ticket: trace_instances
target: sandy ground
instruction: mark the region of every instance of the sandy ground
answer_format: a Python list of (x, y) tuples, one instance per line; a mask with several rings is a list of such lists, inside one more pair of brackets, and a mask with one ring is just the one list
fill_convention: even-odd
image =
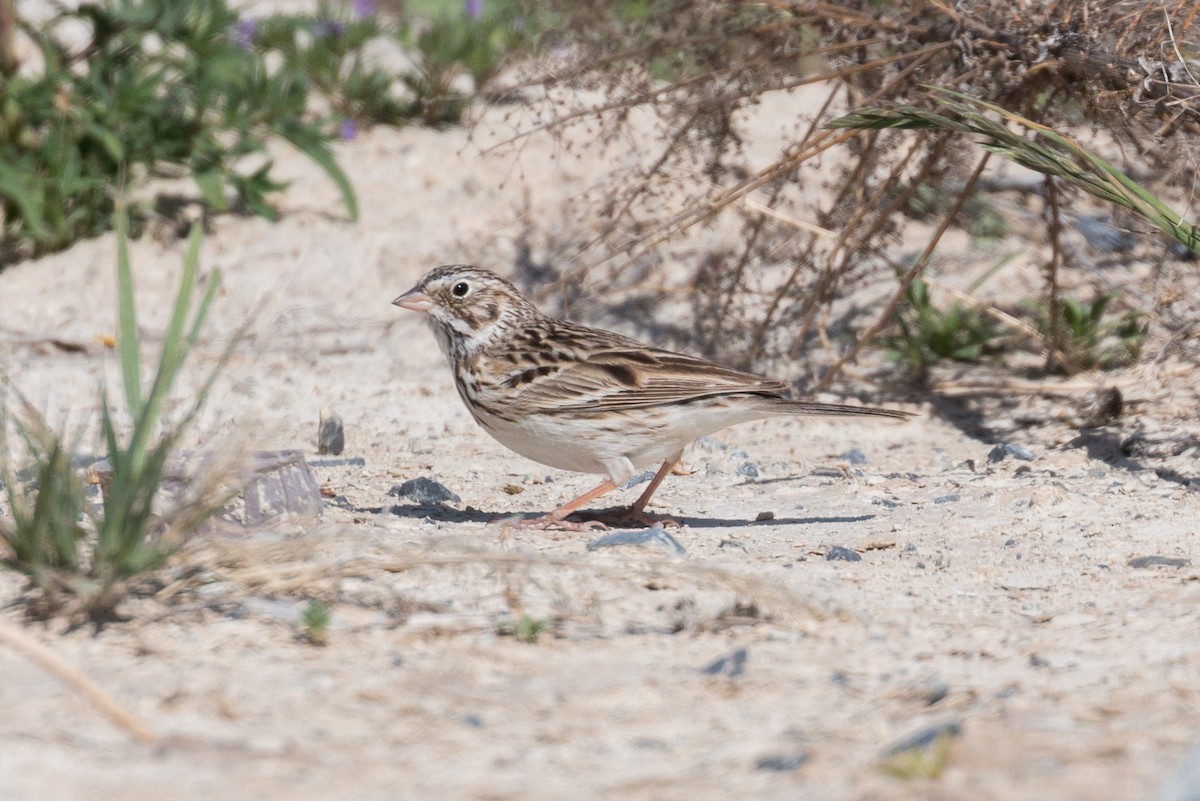
[[(591, 486), (593, 478), (554, 472), (507, 452), (472, 423), (427, 330), (388, 302), (434, 264), (465, 260), (509, 272), (525, 215), (544, 220), (605, 166), (555, 157), (555, 147), (536, 139), (518, 156), (482, 157), (463, 131), (372, 131), (339, 149), (364, 209), (359, 225), (344, 221), (333, 186), (297, 156), (279, 153), (295, 184), (282, 198), (283, 221), (218, 217), (204, 247), (204, 264), (226, 274), (214, 322), (184, 383), (194, 386), (226, 337), (262, 301), (257, 321), (198, 426), (205, 448), (304, 448), (319, 483), (337, 497), (320, 518), (194, 541), (151, 592), (125, 604), (130, 620), (94, 631), (23, 621), (18, 577), (0, 575), (1, 614), (78, 667), (155, 729), (157, 741), (140, 745), (32, 662), (0, 648), (0, 800), (257, 798), (622, 799), (1152, 799), (1197, 740), (1200, 723), (1200, 577), (1194, 537), (1200, 512), (1194, 450), (1130, 460), (1112, 456), (1124, 430), (1082, 436), (1060, 421), (1006, 429), (1035, 459), (987, 461), (994, 442), (970, 437), (929, 404), (905, 425), (774, 421), (731, 428), (686, 457), (691, 475), (670, 477), (653, 507), (683, 522), (671, 535), (685, 553), (656, 544), (588, 550), (596, 535), (510, 530), (505, 516), (546, 510)], [(98, 380), (117, 381), (114, 357), (96, 338), (114, 332), (112, 236), (0, 273), (0, 357), (16, 384), (58, 423), (94, 431)], [(145, 335), (158, 342), (183, 243), (143, 240), (133, 248)], [(890, 746), (933, 727), (958, 726), (940, 778), (896, 777), (880, 769)], [(387, 492), (414, 477), (438, 479), (462, 499), (442, 508), (416, 506)], [(318, 411), (333, 407), (347, 422), (346, 462), (314, 454)], [(328, 600), (335, 613), (326, 648), (298, 636), (298, 611), (309, 597)], [(509, 635), (522, 615), (548, 625), (534, 643)], [(1185, 561), (1139, 568), (1129, 562), (1145, 555)], [(83, 344), (83, 352), (63, 353), (48, 337)], [(829, 560), (835, 545), (855, 552), (859, 561)]]

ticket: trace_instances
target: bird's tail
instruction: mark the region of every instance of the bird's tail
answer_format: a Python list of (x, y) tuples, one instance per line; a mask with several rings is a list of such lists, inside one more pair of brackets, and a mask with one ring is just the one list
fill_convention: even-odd
[(814, 416), (846, 416), (883, 417), (895, 419), (908, 419), (916, 415), (910, 412), (883, 408), (808, 401), (799, 401), (785, 400), (772, 405), (772, 411), (783, 414), (790, 414)]

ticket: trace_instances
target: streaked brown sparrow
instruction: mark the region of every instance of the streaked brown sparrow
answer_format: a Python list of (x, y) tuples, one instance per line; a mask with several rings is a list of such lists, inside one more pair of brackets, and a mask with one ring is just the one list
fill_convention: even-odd
[(522, 521), (524, 526), (578, 530), (604, 526), (596, 520), (576, 524), (565, 519), (583, 505), (623, 484), (640, 469), (653, 464), (662, 464), (643, 493), (620, 518), (620, 522), (648, 523), (644, 510), (654, 491), (681, 457), (684, 447), (698, 438), (737, 423), (779, 415), (820, 415), (906, 418), (910, 414), (895, 410), (785, 399), (786, 383), (721, 366), (702, 359), (651, 347), (620, 335), (551, 318), (538, 311), (510, 282), (487, 270), (452, 264), (432, 270), (392, 303), (406, 309), (425, 313), (439, 345), (450, 362), (458, 392), (474, 419), (492, 436), (513, 451), (545, 465), (570, 471), (605, 474), (607, 478), (596, 488), (542, 516)]

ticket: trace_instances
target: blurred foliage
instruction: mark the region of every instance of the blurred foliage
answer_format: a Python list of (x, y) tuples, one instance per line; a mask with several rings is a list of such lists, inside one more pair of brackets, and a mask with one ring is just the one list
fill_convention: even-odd
[(943, 311), (935, 306), (927, 283), (919, 279), (912, 282), (906, 292), (904, 301), (895, 318), (895, 332), (881, 337), (881, 344), (888, 349), (890, 358), (903, 366), (907, 372), (919, 381), (926, 380), (930, 368), (942, 360), (965, 362), (978, 362), (986, 352), (995, 350), (995, 343), (1000, 332), (994, 322), (978, 310), (956, 303)]
[[(1071, 298), (1064, 299), (1060, 305), (1059, 331), (1063, 338), (1062, 352), (1058, 355), (1059, 369), (1068, 373), (1093, 369), (1109, 369), (1134, 362), (1140, 354), (1147, 330), (1146, 321), (1133, 309), (1115, 317), (1106, 314), (1114, 295), (1102, 293), (1089, 303)], [(1039, 329), (1047, 334), (1051, 329), (1049, 310), (1044, 308), (1039, 313)]]
[[(400, 125), (415, 117), (436, 124), (459, 122), (472, 96), (479, 93), (521, 41), (519, 18), (511, 6), (471, 6), (427, 20), (382, 16), (368, 0), (344, 5), (322, 4), (314, 14), (240, 16), (223, 0), (104, 0), (61, 9), (44, 25), (17, 20), (21, 31), (39, 46), (43, 63), (39, 69), (19, 70), (0, 81), (0, 238), (11, 256), (53, 251), (108, 229), (118, 185), (157, 176), (191, 175), (206, 203), (218, 211), (229, 209), (231, 199), (249, 212), (273, 218), (269, 195), (283, 188), (266, 149), (273, 138), (285, 140), (320, 166), (338, 187), (350, 218), (359, 214), (350, 179), (337, 164), (332, 142), (354, 137), (363, 124)], [(413, 67), (381, 66), (388, 49), (412, 48)], [(76, 43), (80, 29), (87, 31), (84, 44)]]

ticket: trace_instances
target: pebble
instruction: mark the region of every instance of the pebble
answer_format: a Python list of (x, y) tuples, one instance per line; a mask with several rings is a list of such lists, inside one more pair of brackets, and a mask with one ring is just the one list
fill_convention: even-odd
[(999, 462), (1009, 457), (1025, 461), (1031, 461), (1036, 458), (1032, 451), (1019, 445), (1008, 443), (1003, 443), (995, 446), (988, 454), (987, 459), (989, 463), (994, 463)]
[(1154, 796), (1154, 801), (1200, 801), (1200, 744), (1192, 748), (1175, 767), (1173, 771)]
[(1178, 568), (1185, 567), (1190, 565), (1190, 560), (1183, 558), (1169, 557), (1158, 555), (1151, 555), (1131, 559), (1127, 563), (1128, 566), (1136, 569), (1158, 566), (1173, 567)]
[(936, 505), (944, 505), (959, 502), (961, 498), (959, 494), (948, 494), (934, 498), (932, 502)]
[(1124, 410), (1124, 401), (1122, 393), (1115, 387), (1099, 387), (1087, 392), (1079, 404), (1078, 411), (1081, 426), (1085, 428), (1097, 428), (1107, 426), (1118, 422)]
[(883, 498), (875, 498), (871, 501), (873, 505), (879, 505), (890, 510), (901, 506), (898, 502)]
[(893, 757), (912, 750), (924, 749), (932, 745), (943, 737), (959, 737), (962, 732), (961, 723), (954, 721), (930, 726), (902, 739), (887, 749), (885, 753), (886, 757)]
[[(1168, 244), (1168, 250), (1171, 256), (1177, 259), (1185, 261), (1195, 261), (1200, 258), (1200, 253), (1184, 244), (1174, 240)], [(1195, 797), (1200, 798), (1200, 793)]]
[(1133, 233), (1116, 227), (1111, 222), (1111, 218), (1105, 214), (1099, 215), (1085, 215), (1078, 217), (1075, 221), (1074, 226), (1084, 238), (1090, 246), (1103, 253), (1121, 253), (1132, 249), (1136, 242), (1136, 238)]
[(840, 458), (848, 462), (853, 465), (865, 465), (870, 461), (863, 451), (857, 448), (852, 448), (841, 455)]
[(736, 470), (737, 475), (750, 478), (755, 478), (759, 477), (759, 471), (756, 465), (750, 462), (744, 462), (737, 467)]
[(719, 657), (701, 669), (703, 673), (710, 675), (723, 675), (732, 678), (742, 675), (748, 655), (747, 649), (739, 648), (729, 654)]
[(755, 518), (755, 522), (763, 522), (775, 520), (776, 516), (774, 511), (762, 511), (757, 514)]
[(646, 544), (655, 545), (671, 551), (679, 555), (686, 555), (686, 549), (681, 545), (659, 524), (648, 529), (636, 530), (613, 531), (587, 543), (586, 547), (589, 552), (603, 548), (627, 545), (642, 545)]
[(773, 754), (761, 757), (756, 762), (756, 770), (775, 772), (789, 772), (798, 769), (808, 761), (809, 755), (805, 752), (797, 752), (790, 754)]
[(695, 445), (699, 448), (707, 452), (717, 452), (727, 450), (728, 446), (726, 443), (710, 435), (706, 435), (696, 440)]
[(851, 549), (836, 545), (830, 547), (825, 554), (826, 561), (837, 561), (858, 562), (862, 560), (861, 555)]
[(320, 412), (318, 434), (318, 443), (317, 447), (318, 453), (322, 455), (329, 454), (335, 456), (341, 455), (345, 445), (344, 433), (344, 426), (342, 418), (331, 409), (325, 409)]
[(418, 505), (442, 505), (448, 502), (461, 503), (461, 498), (439, 482), (425, 477), (418, 477), (392, 487), (387, 494), (393, 496), (409, 500)]

